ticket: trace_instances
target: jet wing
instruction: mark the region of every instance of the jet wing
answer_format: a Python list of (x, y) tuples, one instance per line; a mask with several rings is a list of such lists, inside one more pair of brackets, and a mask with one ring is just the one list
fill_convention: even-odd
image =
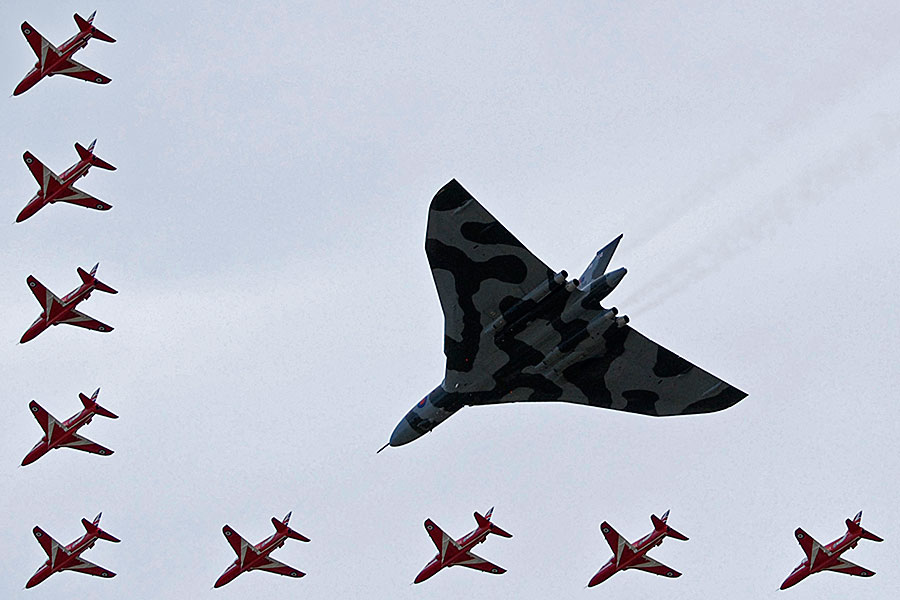
[(78, 311), (72, 310), (72, 316), (64, 320), (58, 322), (62, 323), (102, 332), (108, 332), (113, 330), (113, 328)]
[(681, 576), (681, 573), (645, 555), (642, 562), (637, 564), (632, 565), (627, 568), (636, 569), (657, 575), (675, 578)]
[(255, 547), (242, 537), (227, 524), (223, 528), (223, 533), (237, 556), (239, 560), (239, 564), (242, 568), (248, 551), (257, 555), (259, 554)]
[(454, 566), (462, 566), (477, 570), (494, 574), (503, 574), (507, 570), (478, 556), (471, 552), (467, 552), (465, 556), (461, 561), (453, 563)]
[(553, 278), (554, 273), (519, 241), (456, 181), (452, 180), (435, 195), (429, 210), (425, 248), (445, 318), (445, 335), (444, 352), (447, 358), (448, 377), (453, 376), (449, 371), (469, 372), (478, 355), (482, 329), (502, 314), (501, 310), (510, 306), (543, 283)]
[[(425, 247), (445, 318), (444, 350), (447, 360), (443, 389), (454, 397), (447, 399), (448, 406), (533, 401), (563, 401), (658, 416), (712, 412), (729, 407), (747, 395), (625, 325), (609, 324), (607, 329), (591, 338), (586, 329), (590, 322), (606, 313), (606, 309), (588, 297), (563, 293), (547, 298), (547, 307), (534, 322), (546, 323), (504, 336), (490, 335), (492, 323), (525, 298), (551, 284), (556, 275), (477, 202), (457, 181), (453, 180), (437, 192), (430, 206)], [(545, 365), (546, 339), (567, 345), (562, 362), (557, 356)], [(587, 273), (605, 266), (617, 241), (612, 242), (596, 256)]]
[(584, 359), (574, 363), (562, 370), (553, 382), (563, 390), (556, 400), (584, 404), (653, 416), (664, 416), (715, 412), (728, 408), (748, 395), (639, 333), (628, 325), (618, 326), (614, 325), (602, 335), (603, 341), (599, 348), (585, 354)]
[(45, 197), (51, 195), (63, 186), (62, 180), (53, 172), (42, 163), (30, 152), (26, 151), (23, 155), (23, 159), (39, 186)]
[(68, 555), (68, 551), (49, 535), (39, 527), (35, 526), (33, 529), (33, 533), (38, 542), (47, 555), (50, 560), (51, 566), (54, 566), (57, 555), (61, 552)]
[(111, 209), (111, 205), (105, 203), (73, 186), (69, 186), (68, 190), (57, 196), (55, 201), (60, 201), (84, 207), (102, 211)]
[(40, 68), (42, 71), (49, 57), (52, 60), (59, 58), (60, 54), (59, 50), (45, 38), (26, 22), (22, 22), (21, 29), (25, 37), (39, 61)]
[(41, 305), (44, 311), (44, 315), (48, 317), (53, 309), (54, 305), (60, 306), (62, 304), (60, 299), (50, 291), (33, 276), (29, 275), (26, 280), (30, 289), (37, 300)]
[(72, 440), (59, 446), (69, 448), (100, 455), (109, 455), (113, 454), (113, 451), (96, 443), (76, 434), (75, 434)]
[(425, 528), (437, 549), (442, 560), (443, 560), (446, 555), (448, 548), (452, 547), (458, 549), (459, 547), (457, 543), (441, 529), (430, 519), (427, 519), (424, 524)]
[(869, 577), (873, 576), (875, 572), (855, 564), (849, 561), (839, 558), (837, 563), (834, 565), (825, 569), (854, 576)]
[(77, 558), (75, 562), (70, 566), (66, 567), (62, 570), (70, 570), (94, 576), (106, 578), (110, 578), (115, 576), (115, 573), (81, 558)]
[(628, 557), (634, 555), (635, 551), (634, 547), (611, 526), (608, 522), (604, 521), (600, 526), (601, 531), (614, 554), (614, 564), (618, 567), (619, 563), (623, 556)]
[(824, 547), (801, 528), (798, 528), (795, 532), (795, 536), (799, 544), (805, 553), (809, 562), (810, 567), (816, 566), (815, 561), (817, 557), (821, 554), (825, 556), (830, 556), (830, 554)]
[(63, 429), (60, 422), (54, 418), (51, 414), (41, 407), (36, 401), (32, 400), (29, 404), (29, 408), (37, 421), (43, 430), (48, 441), (50, 440), (56, 429), (62, 430)]
[(255, 567), (251, 570), (261, 570), (281, 575), (298, 578), (303, 577), (305, 573), (269, 557), (266, 558), (268, 562), (263, 565)]
[(61, 63), (59, 66), (53, 69), (53, 74), (59, 74), (100, 84), (110, 83), (111, 79), (101, 74), (70, 58)]

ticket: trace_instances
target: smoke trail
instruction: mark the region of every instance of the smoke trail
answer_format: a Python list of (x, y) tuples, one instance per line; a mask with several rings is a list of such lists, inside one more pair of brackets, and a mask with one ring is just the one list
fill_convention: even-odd
[(779, 230), (791, 224), (801, 211), (817, 206), (832, 196), (835, 191), (874, 169), (900, 148), (900, 114), (882, 114), (873, 116), (862, 130), (849, 137), (833, 152), (807, 165), (786, 183), (773, 192), (762, 197), (741, 214), (732, 219), (727, 226), (707, 235), (705, 239), (694, 238), (687, 255), (671, 256), (663, 271), (668, 276), (667, 280), (648, 282), (620, 303), (628, 307), (631, 314), (653, 310), (668, 298), (692, 287), (746, 251), (765, 239), (774, 237)]

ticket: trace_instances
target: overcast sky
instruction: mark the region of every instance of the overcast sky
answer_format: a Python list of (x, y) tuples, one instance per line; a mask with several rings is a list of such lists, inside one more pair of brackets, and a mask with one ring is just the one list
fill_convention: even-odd
[[(896, 420), (900, 202), (900, 10), (896, 3), (660, 3), (504, 3), (165, 2), (76, 4), (30, 0), (5, 4), (1, 39), (3, 83), (10, 93), (36, 60), (18, 27), (24, 19), (56, 45), (77, 31), (71, 13), (99, 10), (94, 24), (119, 41), (94, 41), (74, 58), (113, 79), (106, 87), (57, 76), (2, 104), (0, 177), (5, 184), (0, 242), (0, 374), (4, 383), (6, 434), (0, 441), (0, 596), (39, 598), (240, 598), (618, 598), (888, 598), (900, 587)], [(423, 248), (428, 205), (436, 190), (454, 177), (549, 267), (579, 274), (601, 246), (625, 233), (611, 267), (628, 266), (628, 275), (609, 298), (639, 331), (750, 394), (721, 414), (659, 419), (567, 404), (467, 407), (421, 440), (374, 455), (406, 411), (443, 378), (442, 314)], [(20, 157), (27, 149), (58, 173), (76, 161), (73, 143), (97, 139), (96, 153), (119, 170), (94, 170), (77, 186), (114, 206), (108, 213), (55, 204), (20, 225), (14, 218), (38, 188)], [(60, 296), (78, 285), (77, 269), (100, 261), (99, 278), (121, 292), (95, 295), (79, 308), (116, 328), (106, 335), (70, 327), (53, 328), (25, 346), (16, 342), (41, 310), (24, 282), (31, 273)], [(589, 591), (582, 588), (611, 554), (596, 525), (606, 519), (631, 541), (651, 530), (649, 514), (665, 512), (689, 542), (668, 541), (650, 555), (685, 574), (677, 581), (628, 571)], [(512, 539), (492, 537), (476, 552), (509, 570), (502, 577), (456, 568), (415, 587), (408, 585), (436, 552), (421, 523), (429, 516), (455, 538), (474, 528), (471, 512), (490, 509)], [(846, 558), (878, 572), (871, 580), (822, 573), (783, 593), (777, 588), (804, 556), (792, 533), (799, 525), (824, 544), (844, 533), (844, 520), (863, 509), (863, 526), (885, 538), (884, 544), (864, 542)], [(61, 421), (81, 409), (77, 394), (98, 388), (99, 402), (122, 418), (94, 420), (82, 434), (116, 451), (108, 458), (62, 449), (23, 469), (17, 465), (42, 434), (26, 405), (34, 398)], [(269, 518), (289, 512), (309, 545), (290, 541), (272, 556), (309, 574), (300, 581), (257, 572), (209, 592), (234, 556), (220, 530), (226, 522), (254, 544), (271, 533)], [(24, 593), (23, 585), (46, 558), (30, 531), (37, 523), (64, 545), (83, 533), (79, 520), (103, 510), (102, 526), (123, 543), (99, 543), (83, 557), (119, 573), (110, 581), (65, 572)]]

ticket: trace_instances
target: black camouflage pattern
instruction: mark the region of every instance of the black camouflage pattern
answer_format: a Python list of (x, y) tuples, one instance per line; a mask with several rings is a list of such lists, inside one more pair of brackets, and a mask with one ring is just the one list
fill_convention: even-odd
[[(582, 281), (579, 288), (555, 282), (564, 280), (532, 254), (455, 180), (451, 181), (436, 194), (430, 206), (425, 246), (445, 318), (444, 350), (447, 360), (444, 382), (427, 397), (431, 409), (410, 411), (405, 422), (420, 434), (428, 431), (463, 406), (528, 401), (555, 401), (576, 403), (655, 416), (708, 413), (723, 410), (743, 399), (746, 394), (640, 334), (599, 303), (611, 290), (599, 280), (603, 273), (597, 273), (596, 285)], [(538, 288), (544, 295), (536, 301), (524, 298)], [(440, 414), (422, 418), (436, 409)]]

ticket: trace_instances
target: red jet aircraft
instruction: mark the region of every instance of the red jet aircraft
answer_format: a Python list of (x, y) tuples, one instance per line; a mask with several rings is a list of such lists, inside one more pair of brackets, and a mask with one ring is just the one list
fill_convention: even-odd
[(96, 28), (92, 24), (96, 11), (86, 20), (76, 13), (74, 17), (80, 31), (57, 48), (26, 22), (22, 22), (21, 29), (38, 60), (35, 65), (15, 89), (12, 95), (19, 95), (28, 90), (44, 77), (59, 74), (100, 84), (110, 83), (111, 79), (71, 59), (74, 53), (86, 46), (92, 37), (103, 41), (113, 43), (115, 39)]
[(649, 550), (661, 544), (666, 536), (685, 541), (689, 539), (667, 525), (668, 511), (661, 518), (651, 514), (651, 520), (655, 529), (650, 533), (631, 545), (605, 521), (600, 525), (600, 529), (609, 545), (613, 551), (614, 555), (590, 580), (588, 587), (596, 586), (606, 580), (617, 572), (629, 569), (636, 569), (671, 578), (680, 577), (680, 573), (645, 555)]
[(849, 549), (855, 548), (861, 538), (881, 542), (882, 538), (867, 531), (860, 526), (862, 514), (861, 510), (853, 519), (846, 519), (847, 532), (835, 541), (823, 546), (806, 533), (801, 527), (795, 531), (795, 536), (807, 556), (780, 586), (782, 590), (792, 586), (814, 573), (827, 570), (863, 577), (870, 577), (876, 573), (841, 558), (841, 554)]
[(99, 391), (99, 387), (90, 398), (83, 394), (78, 394), (84, 407), (80, 412), (61, 423), (51, 415), (34, 400), (30, 401), (29, 408), (44, 431), (44, 436), (27, 455), (22, 462), (22, 467), (33, 463), (51, 450), (61, 448), (71, 448), (103, 456), (112, 455), (113, 451), (78, 435), (76, 430), (90, 423), (95, 414), (114, 419), (119, 418), (115, 414), (99, 405), (96, 401)]
[(55, 573), (66, 570), (70, 570), (95, 576), (106, 578), (114, 577), (115, 573), (81, 558), (80, 554), (94, 545), (98, 539), (119, 543), (119, 539), (109, 534), (98, 527), (102, 512), (96, 516), (92, 523), (82, 518), (82, 523), (87, 531), (83, 536), (66, 546), (62, 546), (38, 526), (34, 527), (33, 534), (48, 556), (47, 560), (35, 573), (26, 584), (26, 588), (34, 587)]
[(77, 271), (82, 280), (81, 286), (68, 294), (61, 299), (57, 297), (38, 281), (34, 276), (30, 275), (27, 279), (29, 287), (43, 308), (43, 312), (22, 336), (20, 343), (26, 343), (41, 333), (52, 325), (67, 324), (103, 332), (113, 331), (111, 327), (75, 310), (76, 305), (89, 298), (92, 291), (97, 290), (116, 295), (116, 290), (96, 279), (95, 274), (99, 263), (88, 273), (79, 267)]
[(80, 178), (86, 175), (92, 166), (114, 171), (115, 167), (94, 155), (93, 150), (97, 140), (95, 139), (87, 149), (76, 142), (75, 147), (80, 157), (79, 161), (58, 176), (38, 160), (34, 155), (27, 151), (23, 155), (24, 161), (39, 185), (40, 189), (22, 210), (17, 217), (16, 222), (21, 222), (29, 218), (46, 205), (58, 202), (64, 202), (102, 211), (109, 210), (111, 206), (74, 187), (74, 183)]
[(426, 520), (424, 524), (427, 531), (439, 552), (415, 578), (414, 583), (419, 583), (431, 577), (445, 567), (460, 566), (495, 574), (504, 574), (506, 570), (470, 552), (476, 545), (485, 541), (488, 535), (492, 533), (508, 538), (513, 536), (490, 522), (493, 507), (483, 516), (477, 512), (473, 513), (477, 524), (476, 529), (455, 541), (444, 532), (430, 519)]
[(237, 555), (235, 560), (218, 579), (214, 585), (215, 588), (223, 586), (231, 581), (244, 572), (254, 570), (261, 570), (296, 578), (304, 577), (305, 573), (269, 557), (270, 553), (284, 545), (285, 541), (289, 538), (309, 543), (309, 539), (287, 526), (291, 515), (290, 511), (281, 522), (272, 517), (272, 523), (275, 527), (276, 532), (255, 546), (250, 544), (227, 524), (223, 528), (223, 533)]

